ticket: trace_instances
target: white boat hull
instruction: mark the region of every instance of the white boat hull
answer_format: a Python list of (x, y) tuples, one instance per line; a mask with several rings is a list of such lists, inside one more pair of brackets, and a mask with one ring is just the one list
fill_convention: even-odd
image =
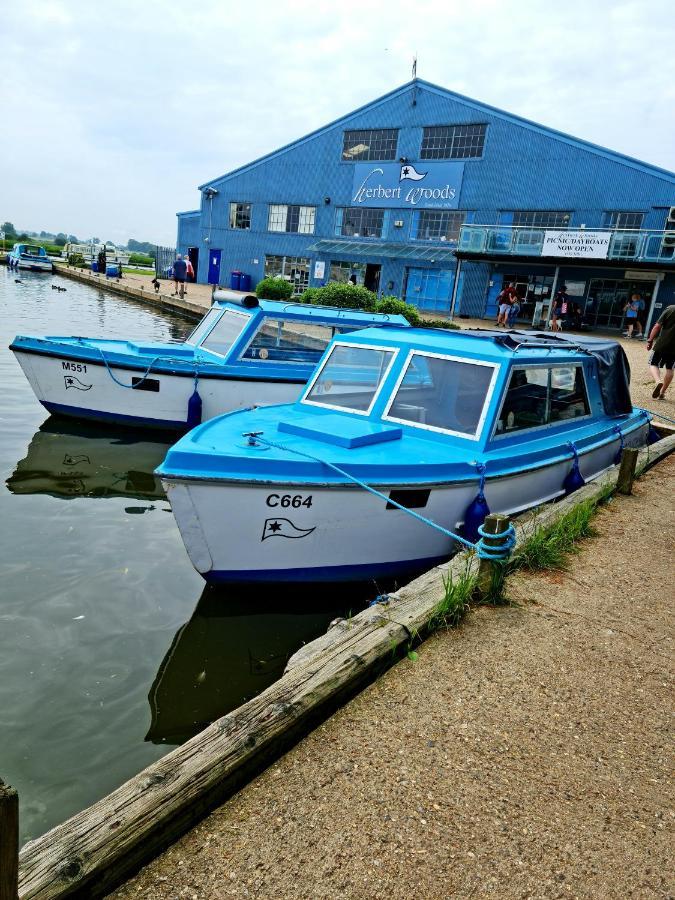
[(23, 259), (18, 259), (14, 257), (9, 257), (10, 268), (51, 273), (53, 272), (53, 265), (52, 261), (48, 259), (44, 261), (35, 259), (31, 260)]
[[(318, 486), (196, 481), (163, 479), (188, 554), (194, 566), (208, 582), (359, 580), (363, 578), (389, 576), (425, 569), (450, 555), (455, 549), (453, 540), (397, 508), (387, 509), (383, 500), (356, 486)], [(571, 468), (570, 459), (486, 482), (485, 493), (490, 510), (512, 515), (564, 494), (563, 482)], [(456, 533), (463, 523), (465, 511), (477, 494), (477, 482), (430, 485), (429, 501), (417, 513)], [(613, 466), (619, 446), (618, 438), (580, 455), (580, 471), (587, 481)], [(649, 428), (645, 423), (625, 438), (626, 446), (643, 446)], [(424, 489), (425, 485), (398, 485), (397, 489)], [(392, 487), (377, 486), (386, 495)]]
[[(51, 413), (110, 422), (165, 428), (184, 429), (187, 423), (188, 401), (194, 390), (194, 375), (171, 375), (151, 372), (141, 389), (120, 386), (114, 379), (130, 387), (133, 378), (141, 378), (142, 372), (110, 366), (110, 371), (103, 365), (15, 350), (16, 357), (37, 398)], [(202, 422), (229, 411), (255, 406), (286, 403), (295, 401), (304, 385), (291, 382), (205, 378), (198, 380), (198, 391), (202, 401)]]

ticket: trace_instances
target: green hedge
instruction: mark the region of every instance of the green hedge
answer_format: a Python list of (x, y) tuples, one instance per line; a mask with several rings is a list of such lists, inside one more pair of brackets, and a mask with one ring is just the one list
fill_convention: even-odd
[(255, 290), (256, 295), (259, 299), (280, 300), (286, 300), (290, 299), (293, 293), (293, 285), (288, 281), (279, 277), (273, 278), (263, 278), (257, 285)]

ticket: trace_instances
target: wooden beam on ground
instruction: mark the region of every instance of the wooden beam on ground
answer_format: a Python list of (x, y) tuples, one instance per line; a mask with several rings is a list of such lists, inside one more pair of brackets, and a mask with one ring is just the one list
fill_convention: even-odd
[(18, 896), (19, 840), (19, 827), (18, 796), (16, 790), (6, 785), (0, 779), (0, 900), (17, 900)]
[[(20, 855), (20, 897), (24, 900), (53, 900), (78, 893), (91, 897), (104, 895), (164, 848), (303, 734), (329, 709), (355, 692), (376, 671), (392, 663), (392, 648), (407, 644), (411, 633), (422, 632), (444, 597), (446, 580), (477, 572), (477, 560), (474, 553), (462, 553), (391, 595), (389, 606), (372, 606), (331, 630), (291, 659), (283, 676), (261, 694), (219, 720), (96, 803), (24, 847)], [(551, 526), (579, 502), (597, 499), (608, 486), (615, 486), (618, 472), (616, 467), (571, 495), (545, 507), (516, 524), (516, 550), (538, 528)], [(640, 471), (675, 450), (675, 435), (639, 452)]]

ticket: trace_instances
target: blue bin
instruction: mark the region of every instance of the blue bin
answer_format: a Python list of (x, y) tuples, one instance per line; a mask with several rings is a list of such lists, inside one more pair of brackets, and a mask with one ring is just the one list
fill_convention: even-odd
[(230, 288), (237, 291), (240, 290), (241, 271), (232, 271), (230, 275)]
[(106, 264), (106, 277), (112, 277), (117, 278), (120, 274), (120, 269), (119, 264), (116, 263), (112, 264)]
[(98, 266), (97, 262), (93, 261), (91, 264), (91, 271), (93, 272), (97, 272), (98, 270)]
[(240, 273), (240, 283), (239, 290), (246, 292), (250, 291), (251, 287), (251, 276), (246, 273)]

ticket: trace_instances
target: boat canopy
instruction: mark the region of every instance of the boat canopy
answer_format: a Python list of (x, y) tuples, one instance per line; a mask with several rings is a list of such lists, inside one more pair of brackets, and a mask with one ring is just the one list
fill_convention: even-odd
[(593, 337), (584, 335), (563, 335), (521, 330), (500, 331), (485, 329), (468, 329), (462, 332), (488, 338), (509, 349), (517, 350), (522, 347), (530, 349), (538, 347), (547, 348), (577, 350), (592, 356), (598, 362), (598, 374), (603, 406), (606, 415), (614, 417), (630, 414), (633, 408), (630, 395), (630, 367), (623, 347), (616, 341), (606, 338)]

